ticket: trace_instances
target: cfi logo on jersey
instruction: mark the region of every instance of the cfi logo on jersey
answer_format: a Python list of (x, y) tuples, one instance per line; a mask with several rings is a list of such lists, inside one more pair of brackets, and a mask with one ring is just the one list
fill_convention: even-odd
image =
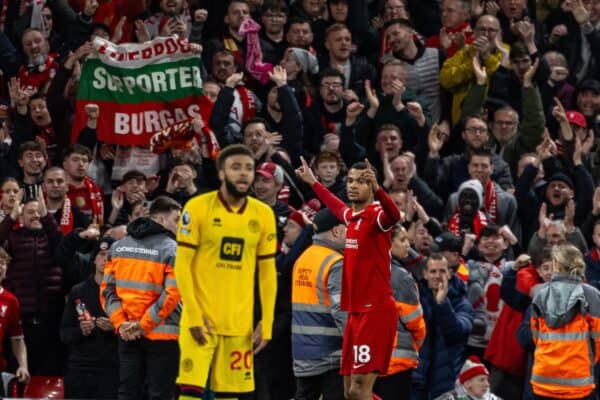
[(244, 245), (244, 239), (240, 238), (228, 237), (223, 237), (221, 245), (220, 253), (220, 257), (222, 260), (233, 261), (241, 261)]
[(2, 305), (0, 308), (0, 317), (4, 318), (6, 316), (6, 312), (8, 307), (7, 305)]

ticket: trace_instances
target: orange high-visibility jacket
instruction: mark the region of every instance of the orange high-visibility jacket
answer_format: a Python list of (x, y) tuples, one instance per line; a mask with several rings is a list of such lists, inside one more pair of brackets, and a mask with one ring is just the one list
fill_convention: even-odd
[(536, 395), (564, 399), (576, 399), (589, 396), (594, 391), (594, 364), (600, 361), (600, 291), (591, 286), (563, 275), (557, 275), (536, 294), (532, 302), (531, 323), (532, 336), (535, 344), (534, 359), (531, 380), (533, 391)]
[(321, 239), (315, 238), (313, 244), (304, 251), (294, 264), (292, 279), (292, 352), (294, 363), (294, 372), (299, 376), (307, 376), (314, 371), (315, 364), (321, 368), (323, 364), (322, 359), (339, 360), (341, 356), (342, 342), (346, 313), (340, 312), (341, 270), (343, 255), (329, 244)]
[(419, 356), (418, 352), (426, 336), (426, 325), (419, 299), (418, 287), (411, 274), (405, 269), (392, 262), (391, 277), (391, 284), (396, 305), (399, 317), (396, 337), (387, 376), (390, 375), (418, 367)]
[(176, 285), (173, 268), (176, 250), (176, 242), (168, 231), (157, 223), (147, 218), (139, 218), (128, 225), (129, 235), (113, 244), (110, 249), (109, 258), (104, 269), (104, 276), (100, 288), (100, 298), (101, 304), (117, 330), (124, 321), (139, 321), (145, 337), (151, 340), (177, 340), (179, 332), (179, 321), (181, 313), (180, 295)]

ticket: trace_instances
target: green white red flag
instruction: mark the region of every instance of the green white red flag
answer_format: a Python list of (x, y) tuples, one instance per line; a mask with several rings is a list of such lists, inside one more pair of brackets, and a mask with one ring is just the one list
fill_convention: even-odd
[(85, 108), (86, 104), (98, 104), (100, 110), (97, 125), (98, 140), (106, 143), (130, 146), (148, 146), (152, 135), (171, 125), (200, 115), (200, 98), (203, 94), (201, 74), (201, 56), (192, 52), (187, 40), (170, 37), (161, 37), (145, 43), (136, 43), (116, 44), (98, 37), (92, 42), (96, 51), (83, 64), (76, 105), (76, 111), (71, 138), (74, 143), (87, 122)]

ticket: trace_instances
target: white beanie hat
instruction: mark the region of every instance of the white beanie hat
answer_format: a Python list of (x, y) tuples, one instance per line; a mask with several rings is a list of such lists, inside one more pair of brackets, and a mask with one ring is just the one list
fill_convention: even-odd
[(458, 195), (457, 202), (461, 194), (465, 189), (469, 189), (473, 190), (477, 194), (479, 201), (478, 209), (483, 206), (483, 187), (480, 181), (476, 179), (472, 179), (464, 182), (459, 186), (458, 191)]

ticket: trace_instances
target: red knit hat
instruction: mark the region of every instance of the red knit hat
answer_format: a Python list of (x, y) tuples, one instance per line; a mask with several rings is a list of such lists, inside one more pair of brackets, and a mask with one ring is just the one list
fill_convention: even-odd
[(484, 375), (489, 376), (489, 372), (481, 361), (478, 356), (471, 356), (467, 358), (460, 372), (459, 376), (459, 380), (462, 385), (467, 381), (472, 378), (480, 375)]

